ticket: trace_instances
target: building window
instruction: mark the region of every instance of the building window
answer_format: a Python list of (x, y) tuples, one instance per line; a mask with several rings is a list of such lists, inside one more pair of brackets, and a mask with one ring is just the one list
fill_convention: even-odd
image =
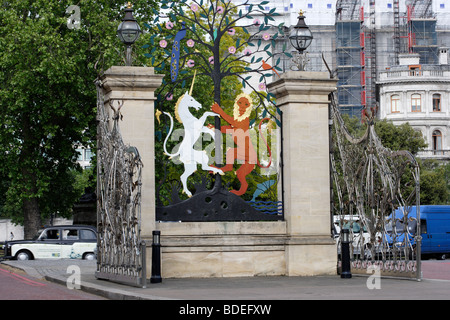
[(411, 97), (411, 111), (414, 112), (421, 112), (421, 95), (419, 94), (413, 94)]
[(85, 150), (81, 149), (76, 149), (77, 155), (77, 161), (83, 161), (84, 159), (84, 153), (83, 151)]
[(434, 155), (438, 155), (443, 153), (442, 142), (442, 135), (441, 131), (437, 130), (434, 130), (432, 134), (432, 141), (433, 153)]
[(432, 101), (433, 108), (433, 112), (440, 112), (441, 110), (441, 95), (439, 94), (433, 94)]
[(409, 68), (409, 75), (412, 76), (421, 76), (421, 65), (410, 65)]
[(400, 99), (399, 95), (392, 95), (391, 98), (391, 113), (396, 113), (400, 112)]
[(313, 8), (313, 4), (312, 3), (308, 3), (308, 7), (309, 9)]
[(444, 9), (445, 8), (445, 4), (443, 3), (441, 3), (440, 6), (441, 9)]
[(91, 149), (86, 149), (85, 152), (85, 161), (91, 161), (92, 157), (93, 157), (93, 153)]
[(332, 9), (332, 4), (328, 3), (330, 4), (327, 4), (327, 9)]

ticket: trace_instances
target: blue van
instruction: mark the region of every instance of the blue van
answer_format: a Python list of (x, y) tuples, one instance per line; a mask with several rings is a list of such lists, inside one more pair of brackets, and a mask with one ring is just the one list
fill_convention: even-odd
[[(423, 258), (432, 256), (442, 260), (449, 256), (450, 256), (450, 206), (444, 205), (424, 205), (420, 207), (420, 226), (422, 238), (421, 253)], [(408, 233), (412, 243), (414, 243), (414, 238), (415, 232), (414, 228), (416, 220), (416, 208), (414, 205), (408, 214)], [(403, 215), (400, 208), (395, 211), (395, 219), (401, 219)], [(396, 220), (397, 224), (402, 223), (398, 220)], [(397, 241), (402, 240), (400, 235)], [(397, 230), (400, 230), (397, 225)]]

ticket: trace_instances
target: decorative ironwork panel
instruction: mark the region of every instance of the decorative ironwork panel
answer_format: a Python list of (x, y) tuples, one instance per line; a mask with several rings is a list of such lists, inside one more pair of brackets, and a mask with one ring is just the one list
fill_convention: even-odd
[[(261, 168), (257, 166), (259, 160), (247, 161), (228, 161), (225, 166), (214, 166), (210, 164), (212, 156), (204, 150), (198, 150), (192, 145), (192, 141), (202, 140), (201, 131), (193, 132), (196, 127), (209, 129), (203, 125), (204, 117), (210, 113), (206, 112), (197, 121), (201, 123), (188, 123), (182, 118), (183, 129), (179, 129), (178, 135), (182, 137), (182, 141), (171, 154), (167, 149), (166, 144), (173, 130), (173, 122), (170, 114), (165, 112), (171, 120), (167, 135), (163, 143), (164, 154), (157, 155), (158, 168), (163, 173), (157, 184), (156, 197), (156, 220), (163, 221), (245, 221), (282, 220), (282, 201), (278, 200), (281, 193), (281, 165), (277, 160), (275, 153), (270, 155), (270, 162), (271, 168)], [(280, 131), (273, 130), (269, 140), (272, 147), (279, 143), (276, 133)], [(232, 140), (226, 154), (238, 153), (239, 145), (235, 146)], [(257, 132), (247, 129), (240, 131), (255, 139)], [(182, 108), (178, 104), (174, 113), (183, 116)], [(254, 140), (250, 139), (248, 143), (258, 145)], [(225, 176), (225, 171), (236, 170)], [(249, 150), (244, 150), (243, 154), (249, 154)], [(269, 146), (265, 139), (264, 147)], [(259, 154), (260, 158), (268, 156)], [(212, 135), (217, 134), (211, 130)], [(255, 158), (257, 153), (253, 150)]]
[(333, 148), (331, 155), (332, 174), (334, 179), (333, 187), (334, 197), (334, 226), (338, 245), (339, 269), (340, 265), (340, 229), (345, 228), (349, 229), (351, 242), (350, 246), (352, 273), (370, 274), (377, 270), (382, 275), (421, 279), (421, 267), (420, 248), (421, 243), (420, 228), (419, 167), (410, 151), (393, 151), (383, 146), (375, 131), (374, 112), (366, 110), (362, 119), (367, 122), (367, 129), (361, 137), (356, 138), (349, 133), (332, 96), (331, 111), (333, 118)]
[(140, 215), (141, 195), (141, 171), (143, 166), (137, 148), (125, 145), (122, 139), (119, 124), (121, 117), (120, 109), (123, 105), (123, 101), (113, 105), (113, 101), (110, 101), (109, 106), (112, 112), (112, 119), (104, 104), (101, 84), (98, 80), (97, 85), (98, 96), (97, 109), (98, 132), (97, 141), (98, 145), (97, 154), (97, 217), (98, 239), (97, 269), (96, 276), (99, 278), (131, 283), (138, 286), (146, 286), (145, 253), (145, 242), (141, 241), (140, 233), (141, 219)]
[[(266, 91), (267, 78), (279, 76), (282, 55), (292, 57), (287, 48), (287, 38), (283, 24), (272, 26), (273, 17), (279, 15), (275, 9), (268, 11), (264, 10), (265, 1), (250, 5), (228, 1), (208, 0), (179, 1), (161, 0), (161, 7), (167, 10), (168, 21), (161, 25), (158, 14), (151, 25), (146, 25), (150, 34), (147, 56), (155, 71), (167, 74), (157, 94), (156, 109), (156, 162), (157, 200), (156, 219), (166, 221), (233, 221), (282, 220), (281, 110), (276, 106), (274, 95)], [(284, 48), (275, 56), (275, 48)]]

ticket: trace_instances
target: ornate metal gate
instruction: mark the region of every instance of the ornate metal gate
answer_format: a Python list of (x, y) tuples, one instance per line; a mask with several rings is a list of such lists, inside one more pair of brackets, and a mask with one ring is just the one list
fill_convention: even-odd
[[(280, 134), (281, 112), (275, 104), (273, 95), (266, 92), (266, 79), (278, 74), (281, 58), (274, 59), (274, 50), (283, 47), (278, 53), (288, 55), (286, 43), (287, 39), (282, 25), (276, 26), (270, 24), (276, 14), (275, 9), (266, 12), (263, 6), (267, 1), (250, 5), (244, 3), (236, 4), (230, 1), (177, 1), (161, 0), (162, 8), (170, 10), (168, 14), (169, 21), (161, 25), (157, 14), (152, 26), (146, 25), (151, 35), (147, 56), (155, 70), (168, 75), (158, 93), (156, 120), (156, 145), (165, 152), (156, 152), (157, 183), (156, 200), (156, 219), (162, 221), (244, 221), (283, 220), (282, 207)], [(251, 94), (245, 94), (242, 89), (250, 89)], [(249, 19), (256, 22), (248, 24)], [(259, 85), (251, 81), (252, 77)], [(186, 88), (189, 82), (192, 88)]]
[[(368, 109), (363, 116), (368, 125), (364, 135), (359, 138), (353, 137), (348, 131), (332, 96), (331, 110), (333, 118), (334, 133), (333, 137), (335, 150), (331, 153), (331, 159), (334, 182), (333, 187), (335, 201), (334, 208), (334, 218), (338, 248), (338, 270), (340, 266), (340, 244), (339, 229), (348, 228), (353, 242), (350, 246), (352, 273), (370, 274), (377, 270), (382, 275), (421, 279), (421, 266), (420, 247), (421, 243), (420, 228), (419, 167), (411, 153), (406, 151), (392, 151), (384, 147), (375, 131), (374, 115)], [(414, 205), (418, 215), (412, 216), (410, 213)]]
[[(97, 141), (98, 145), (97, 154), (97, 226), (98, 230), (97, 253), (97, 266), (96, 277), (115, 281), (128, 283), (142, 287), (146, 287), (145, 242), (141, 240), (140, 233), (141, 219), (140, 214), (141, 192), (141, 170), (143, 165), (140, 158), (138, 150), (134, 147), (126, 146), (122, 139), (119, 124), (121, 116), (120, 110), (123, 105), (123, 101), (114, 106), (111, 100), (108, 107), (104, 106), (104, 100), (100, 81), (97, 81), (97, 112), (98, 130)], [(107, 110), (109, 106), (112, 112), (112, 118)]]

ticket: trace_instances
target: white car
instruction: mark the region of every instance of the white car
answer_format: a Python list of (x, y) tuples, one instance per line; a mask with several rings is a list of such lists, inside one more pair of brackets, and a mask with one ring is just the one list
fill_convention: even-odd
[(58, 259), (63, 258), (95, 260), (95, 251), (97, 243), (97, 233), (95, 228), (90, 226), (76, 225), (64, 225), (62, 226), (54, 226), (45, 228), (34, 240), (22, 240), (5, 242), (4, 246), (5, 258), (10, 258), (18, 260), (45, 259)]
[[(366, 247), (370, 242), (370, 235), (367, 231), (363, 223), (361, 222), (359, 217), (355, 215), (344, 215), (341, 220), (339, 216), (334, 216), (335, 239), (338, 243), (340, 232), (342, 227), (350, 230), (350, 234), (352, 238), (352, 253), (357, 255), (361, 255), (361, 246)], [(338, 249), (340, 253), (340, 245)], [(342, 222), (343, 226), (340, 226)]]

